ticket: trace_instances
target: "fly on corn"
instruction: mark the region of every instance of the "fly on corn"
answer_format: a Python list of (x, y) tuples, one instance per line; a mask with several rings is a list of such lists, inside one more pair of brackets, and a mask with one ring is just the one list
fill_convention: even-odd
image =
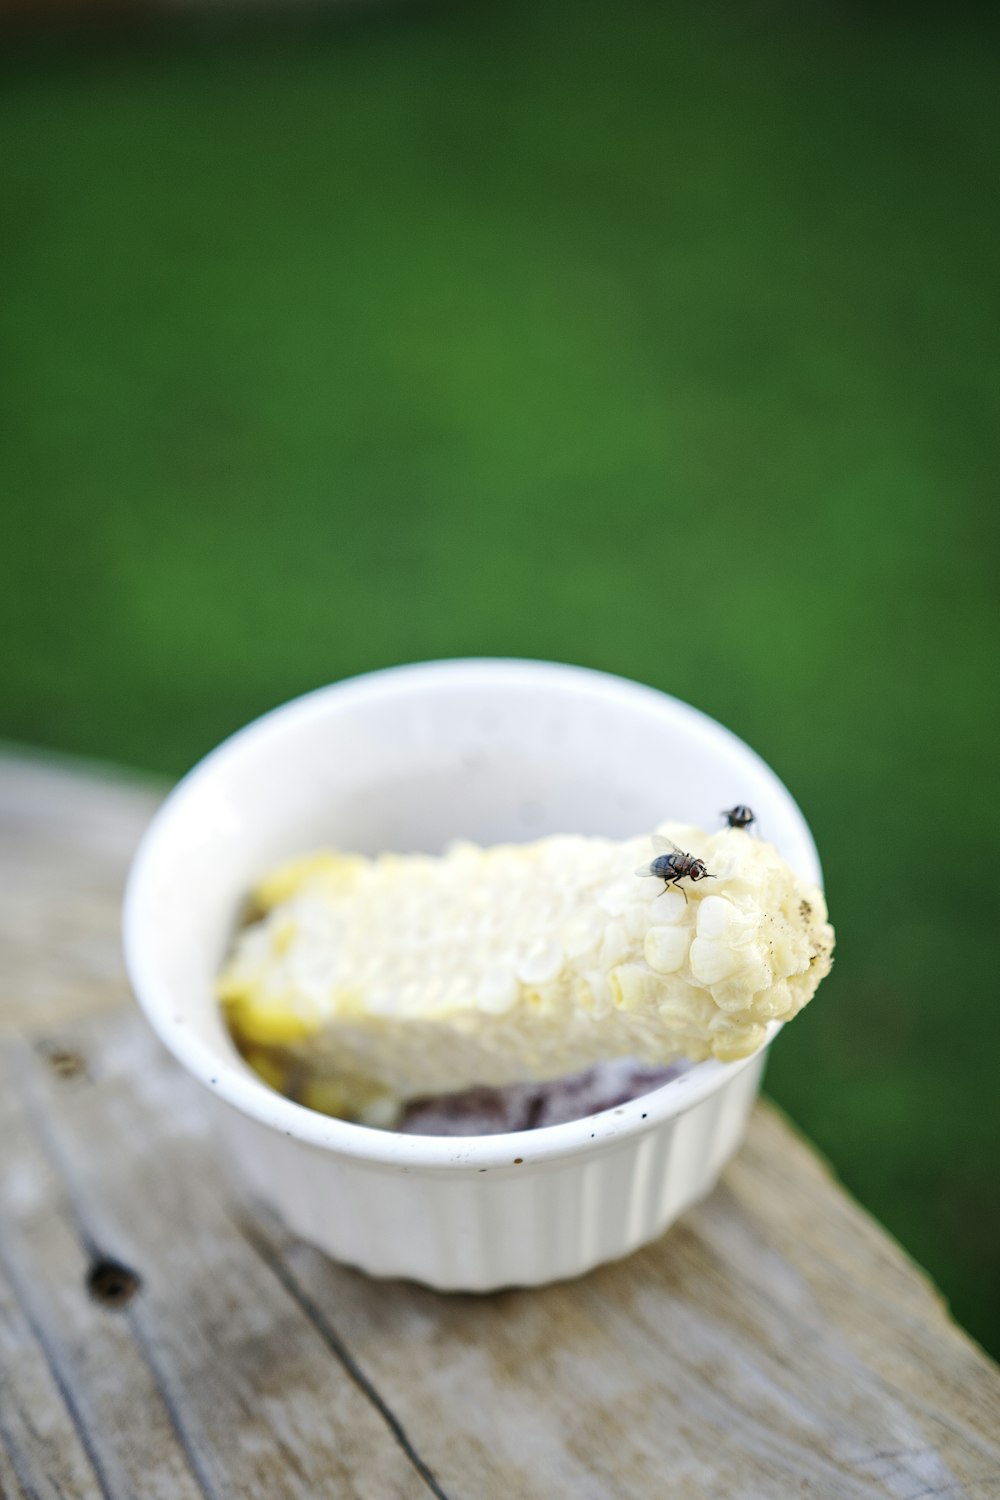
[(649, 837), (623, 841), (568, 836), (486, 849), (458, 843), (440, 857), (320, 853), (284, 866), (265, 879), (254, 894), (262, 918), (241, 932), (218, 984), (230, 1027), (248, 1059), (280, 1088), (298, 1071), (302, 1101), (332, 1113), (388, 1123), (399, 1104), (414, 1097), (559, 1077), (609, 1058), (630, 1056), (649, 1062), (741, 1058), (760, 1046), (769, 1020), (791, 1018), (805, 1005), (830, 967), (833, 937), (821, 891), (799, 880), (771, 846), (729, 827), (714, 835), (671, 823), (659, 830), (705, 863), (714, 880), (671, 886), (636, 874), (654, 853)]

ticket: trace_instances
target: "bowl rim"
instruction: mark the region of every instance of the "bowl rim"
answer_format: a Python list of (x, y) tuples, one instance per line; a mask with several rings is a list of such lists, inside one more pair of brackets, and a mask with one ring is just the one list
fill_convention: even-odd
[(142, 836), (129, 870), (123, 903), (122, 932), (125, 964), (135, 997), (156, 1034), (177, 1060), (220, 1101), (263, 1126), (316, 1149), (386, 1169), (440, 1172), (520, 1167), (601, 1150), (613, 1142), (650, 1130), (684, 1113), (727, 1084), (766, 1049), (783, 1024), (771, 1021), (763, 1044), (746, 1057), (729, 1063), (711, 1059), (694, 1065), (667, 1083), (622, 1105), (566, 1123), (492, 1135), (430, 1136), (381, 1130), (335, 1119), (293, 1102), (266, 1085), (233, 1050), (231, 1055), (196, 1037), (176, 1014), (170, 988), (150, 959), (144, 939), (146, 897), (162, 850), (169, 845), (173, 825), (201, 784), (252, 742), (275, 740), (336, 708), (386, 694), (417, 693), (439, 681), (507, 684), (567, 681), (606, 698), (640, 703), (727, 740), (764, 775), (797, 822), (811, 869), (804, 872), (814, 884), (823, 884), (819, 860), (808, 825), (789, 791), (762, 758), (729, 729), (681, 699), (629, 679), (580, 666), (533, 659), (484, 657), (417, 662), (364, 673), (314, 689), (258, 716), (207, 753), (169, 792)]

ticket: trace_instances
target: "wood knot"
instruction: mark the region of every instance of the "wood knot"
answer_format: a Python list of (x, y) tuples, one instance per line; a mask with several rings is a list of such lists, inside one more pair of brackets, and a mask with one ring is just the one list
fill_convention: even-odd
[(141, 1282), (138, 1274), (122, 1263), (107, 1256), (94, 1261), (87, 1273), (86, 1282), (87, 1289), (92, 1299), (107, 1306), (116, 1308), (126, 1305), (140, 1288)]
[(86, 1061), (82, 1053), (74, 1049), (53, 1045), (46, 1045), (43, 1050), (46, 1061), (59, 1078), (68, 1080), (85, 1073)]

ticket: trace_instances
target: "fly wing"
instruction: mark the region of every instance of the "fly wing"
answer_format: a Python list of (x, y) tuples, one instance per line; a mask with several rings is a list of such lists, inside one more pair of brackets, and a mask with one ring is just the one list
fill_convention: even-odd
[(649, 876), (653, 874), (649, 863), (648, 863), (636, 868), (634, 872), (636, 876)]
[(651, 841), (654, 849), (657, 853), (680, 854), (684, 852), (672, 841), (668, 838), (658, 833), (651, 834)]

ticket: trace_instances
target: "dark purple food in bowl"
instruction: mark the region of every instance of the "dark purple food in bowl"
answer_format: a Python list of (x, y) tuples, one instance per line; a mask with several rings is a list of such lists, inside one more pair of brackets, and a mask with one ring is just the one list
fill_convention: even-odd
[(684, 1071), (686, 1064), (678, 1063), (668, 1067), (655, 1067), (630, 1059), (617, 1059), (557, 1080), (496, 1088), (480, 1087), (457, 1093), (410, 1101), (396, 1129), (407, 1134), (438, 1136), (493, 1135), (563, 1124), (625, 1104), (664, 1085)]

